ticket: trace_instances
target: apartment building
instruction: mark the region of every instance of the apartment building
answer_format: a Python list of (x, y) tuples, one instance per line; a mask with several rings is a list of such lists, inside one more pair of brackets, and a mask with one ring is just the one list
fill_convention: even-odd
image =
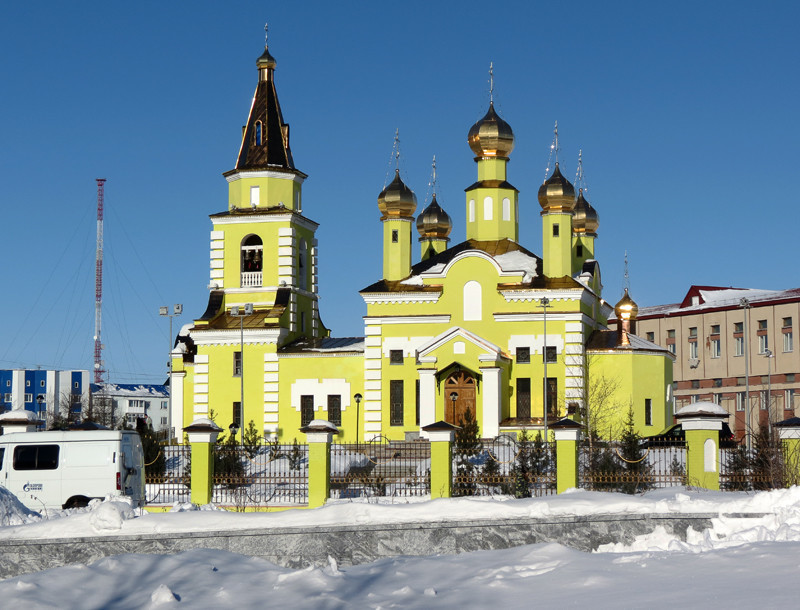
[(692, 286), (680, 303), (640, 308), (637, 321), (637, 334), (670, 350), (675, 356), (673, 383), (676, 410), (688, 403), (703, 400), (710, 400), (726, 408), (731, 415), (729, 422), (739, 437), (743, 436), (747, 427), (748, 393), (752, 427), (785, 419), (796, 415), (798, 389), (800, 385), (800, 354), (794, 343), (794, 330), (800, 318), (800, 288), (778, 291), (709, 286)]

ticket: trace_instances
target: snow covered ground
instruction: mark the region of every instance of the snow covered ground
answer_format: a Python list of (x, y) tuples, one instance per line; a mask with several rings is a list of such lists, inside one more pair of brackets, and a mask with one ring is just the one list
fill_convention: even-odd
[[(507, 550), (421, 558), (401, 557), (353, 567), (338, 567), (333, 559), (327, 567), (292, 571), (262, 560), (215, 550), (199, 550), (172, 556), (126, 555), (100, 560), (88, 566), (71, 566), (0, 581), (0, 598), (4, 607), (37, 608), (137, 608), (178, 607), (209, 608), (286, 606), (292, 608), (381, 608), (484, 607), (525, 608), (547, 604), (616, 608), (721, 605), (728, 607), (795, 607), (795, 583), (800, 573), (800, 488), (752, 494), (712, 492), (674, 488), (635, 496), (577, 491), (559, 496), (524, 500), (458, 499), (396, 504), (338, 502), (321, 509), (264, 514), (240, 514), (211, 510), (188, 510), (185, 505), (168, 514), (139, 514), (121, 502), (109, 501), (79, 511), (63, 511), (44, 519), (29, 513), (0, 489), (0, 538), (40, 538), (142, 533), (295, 526), (304, 524), (409, 522), (574, 514), (711, 512), (720, 515), (709, 530), (691, 533), (684, 543), (660, 531), (638, 538), (632, 546), (609, 545), (590, 555), (555, 544), (533, 545)], [(762, 518), (745, 520), (725, 514), (768, 513)]]

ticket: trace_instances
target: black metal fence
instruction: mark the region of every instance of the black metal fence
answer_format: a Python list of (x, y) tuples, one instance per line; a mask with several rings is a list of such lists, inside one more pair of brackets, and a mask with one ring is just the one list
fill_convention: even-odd
[(306, 504), (308, 500), (308, 447), (297, 443), (291, 444), (266, 443), (256, 446), (243, 446), (226, 443), (216, 445), (214, 451), (214, 468), (212, 502), (242, 510), (249, 507), (281, 504), (286, 505)]
[(338, 498), (405, 497), (424, 496), (430, 493), (430, 443), (426, 440), (404, 441), (390, 441), (381, 435), (369, 442), (353, 444), (331, 444), (331, 465), (330, 498)]
[(781, 441), (767, 431), (762, 431), (736, 446), (721, 448), (719, 461), (720, 473), (720, 486), (721, 490), (740, 491), (764, 490), (788, 487), (800, 483), (800, 454), (793, 446)]
[(629, 493), (640, 493), (650, 489), (686, 485), (686, 462), (687, 450), (684, 442), (680, 440), (671, 440), (661, 443), (651, 441), (627, 443), (587, 439), (582, 441), (579, 450), (579, 487), (590, 490)]
[(517, 439), (507, 436), (501, 436), (494, 439), (483, 439), (466, 446), (453, 445), (452, 454), (452, 467), (453, 471), (452, 496), (475, 496), (510, 495), (519, 498), (556, 494), (556, 474), (555, 445), (542, 442), (541, 440)]
[(150, 473), (145, 465), (146, 499), (146, 504), (172, 504), (176, 502), (190, 502), (190, 476), (191, 450), (189, 445), (166, 445), (161, 447), (161, 452), (164, 456), (164, 473)]

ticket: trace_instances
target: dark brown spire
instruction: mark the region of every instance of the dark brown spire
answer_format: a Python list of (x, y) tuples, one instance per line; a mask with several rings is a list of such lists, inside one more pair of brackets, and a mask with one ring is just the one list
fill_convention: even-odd
[(289, 125), (284, 123), (274, 83), (274, 71), (276, 64), (266, 45), (264, 52), (257, 61), (259, 80), (247, 124), (244, 129), (243, 139), (235, 170), (275, 169), (279, 168), (295, 170), (293, 159), (289, 143)]

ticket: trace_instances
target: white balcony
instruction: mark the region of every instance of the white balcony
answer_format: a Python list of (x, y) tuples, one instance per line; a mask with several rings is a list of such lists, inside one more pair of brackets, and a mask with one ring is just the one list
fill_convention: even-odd
[(241, 287), (262, 287), (262, 271), (256, 272), (241, 272)]

